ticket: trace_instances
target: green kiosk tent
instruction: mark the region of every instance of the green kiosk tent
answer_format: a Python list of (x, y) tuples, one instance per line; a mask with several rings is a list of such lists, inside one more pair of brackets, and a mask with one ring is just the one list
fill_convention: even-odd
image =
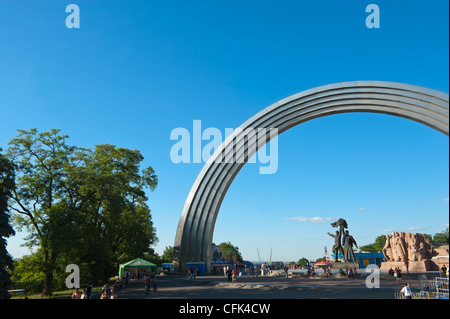
[(119, 268), (119, 277), (123, 277), (124, 272), (128, 269), (149, 269), (154, 268), (155, 273), (157, 269), (157, 265), (145, 260), (140, 258), (136, 258), (136, 259), (120, 265)]

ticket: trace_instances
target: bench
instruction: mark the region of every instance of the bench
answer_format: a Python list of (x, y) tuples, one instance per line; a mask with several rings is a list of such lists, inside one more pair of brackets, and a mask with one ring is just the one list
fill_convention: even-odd
[(8, 293), (12, 295), (13, 296), (25, 294), (25, 290), (23, 289), (18, 289), (14, 290), (8, 290)]

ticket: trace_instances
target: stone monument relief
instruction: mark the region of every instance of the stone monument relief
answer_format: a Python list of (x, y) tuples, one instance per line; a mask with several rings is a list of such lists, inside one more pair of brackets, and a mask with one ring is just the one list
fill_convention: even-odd
[(390, 268), (399, 268), (403, 271), (407, 271), (406, 267), (408, 264), (408, 271), (425, 271), (434, 270), (433, 264), (431, 259), (435, 254), (429, 240), (423, 234), (415, 233), (393, 232), (391, 237), (386, 234), (386, 242), (382, 251), (387, 262), (383, 262), (380, 269), (386, 271)]

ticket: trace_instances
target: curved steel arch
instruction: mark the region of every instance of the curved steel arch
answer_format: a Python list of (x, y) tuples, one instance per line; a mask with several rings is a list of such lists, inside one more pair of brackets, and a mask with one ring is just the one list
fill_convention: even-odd
[[(424, 124), (449, 136), (449, 95), (432, 89), (407, 84), (379, 81), (355, 81), (327, 85), (304, 91), (281, 100), (269, 106), (252, 117), (240, 126), (241, 130), (236, 129), (221, 145), (214, 153), (201, 170), (191, 189), (184, 206), (177, 229), (174, 248), (174, 267), (179, 271), (184, 271), (187, 262), (205, 262), (209, 273), (212, 250), (211, 249), (214, 226), (223, 199), (232, 181), (248, 159), (264, 144), (268, 142), (272, 136), (266, 136), (266, 141), (260, 143), (253, 139), (249, 139), (246, 133), (246, 128), (277, 128), (279, 134), (297, 125), (312, 119), (334, 114), (350, 112), (368, 112), (388, 114), (405, 118)], [(242, 155), (245, 149), (245, 156), (243, 160), (230, 163), (220, 161), (218, 157)]]

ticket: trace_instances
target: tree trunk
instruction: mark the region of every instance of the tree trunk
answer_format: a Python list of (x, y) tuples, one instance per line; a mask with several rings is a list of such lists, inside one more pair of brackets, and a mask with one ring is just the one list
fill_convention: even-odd
[(44, 285), (43, 290), (41, 294), (42, 297), (48, 296), (52, 296), (52, 292), (53, 288), (52, 283), (53, 277), (53, 273), (47, 273), (45, 276), (44, 281)]
[(93, 261), (95, 262), (91, 263), (91, 266), (92, 280), (94, 284), (98, 284), (99, 280), (99, 269), (97, 261)]
[(55, 258), (52, 253), (51, 255), (47, 249), (45, 249), (44, 252), (44, 269), (45, 273), (44, 284), (43, 290), (41, 294), (42, 297), (48, 296), (52, 296), (53, 288), (52, 282), (53, 280), (53, 273), (55, 265)]

